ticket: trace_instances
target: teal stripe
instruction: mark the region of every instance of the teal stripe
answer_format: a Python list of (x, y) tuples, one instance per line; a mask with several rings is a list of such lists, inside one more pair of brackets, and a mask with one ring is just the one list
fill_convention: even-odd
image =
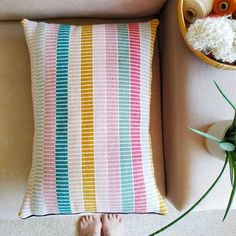
[(57, 50), (56, 73), (56, 142), (55, 146), (56, 168), (56, 187), (58, 207), (60, 213), (71, 213), (71, 210), (69, 194), (68, 171), (68, 65), (69, 49), (69, 45), (70, 25), (60, 25), (59, 28), (57, 40)]
[[(37, 144), (34, 148), (34, 153), (33, 166), (34, 180), (32, 192), (32, 204), (33, 212), (37, 212), (37, 214), (44, 214), (45, 210), (43, 202), (44, 201), (43, 194), (43, 180), (41, 177), (43, 176), (43, 143), (44, 124), (43, 126), (44, 118), (44, 88), (45, 84), (44, 71), (44, 44), (46, 29), (46, 23), (39, 23), (36, 30), (35, 52), (36, 57), (35, 66), (35, 71), (32, 73), (35, 73), (35, 80), (33, 80), (33, 90), (36, 95), (36, 99), (34, 104), (36, 112), (35, 115), (35, 143)], [(42, 145), (37, 145), (41, 143)]]
[[(117, 26), (118, 42), (119, 80), (119, 118), (120, 148), (120, 156), (121, 176), (122, 212), (132, 212), (134, 209), (134, 195), (133, 188), (132, 165), (132, 157), (130, 139), (130, 105), (130, 96), (129, 61), (129, 46), (128, 29), (126, 24), (120, 24)], [(125, 120), (127, 122), (120, 122)]]

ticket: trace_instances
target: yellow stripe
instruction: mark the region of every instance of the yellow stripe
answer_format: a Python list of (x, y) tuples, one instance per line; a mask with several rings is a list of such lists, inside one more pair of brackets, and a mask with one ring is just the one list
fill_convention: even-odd
[[(82, 26), (81, 41), (81, 91), (85, 88), (89, 89), (86, 94), (81, 92), (81, 119), (82, 135), (81, 139), (82, 149), (82, 168), (83, 184), (84, 206), (85, 211), (96, 211), (96, 199), (95, 184), (94, 161), (94, 135), (93, 112), (93, 99), (88, 101), (88, 96), (92, 98), (93, 96), (93, 75), (92, 52), (92, 26)], [(86, 116), (89, 111), (92, 115), (89, 120)], [(86, 137), (88, 130), (92, 136), (88, 139)], [(89, 172), (87, 166), (88, 161), (91, 164)]]
[(22, 19), (21, 22), (22, 27), (24, 30), (24, 23), (25, 19)]
[[(154, 45), (156, 36), (157, 27), (159, 23), (160, 22), (156, 19), (155, 19), (151, 21), (150, 22), (151, 34), (150, 51), (150, 62), (152, 62), (153, 58)], [(168, 212), (168, 210), (164, 202), (162, 197), (159, 192), (156, 185), (156, 188), (159, 204), (160, 213), (163, 214), (167, 214)], [(151, 166), (153, 178), (155, 178), (154, 172), (153, 159), (152, 149), (151, 142), (151, 138), (149, 133), (149, 145), (151, 156)], [(151, 98), (151, 93), (152, 75), (152, 63), (150, 63), (150, 79), (149, 94)]]

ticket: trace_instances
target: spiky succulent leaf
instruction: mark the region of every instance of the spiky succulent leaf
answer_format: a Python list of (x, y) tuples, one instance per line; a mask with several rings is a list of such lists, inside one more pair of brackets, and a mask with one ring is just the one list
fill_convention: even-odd
[(232, 187), (233, 187), (235, 175), (234, 170), (234, 164), (233, 166), (235, 152), (232, 152), (231, 154), (232, 158), (229, 158), (229, 163), (230, 177)]
[(235, 150), (235, 145), (229, 142), (220, 142), (219, 145), (222, 150), (226, 151), (231, 152)]
[(207, 133), (190, 127), (188, 128), (193, 132), (197, 134), (213, 141), (219, 143), (224, 142), (222, 140), (218, 139), (218, 138), (211, 135)]

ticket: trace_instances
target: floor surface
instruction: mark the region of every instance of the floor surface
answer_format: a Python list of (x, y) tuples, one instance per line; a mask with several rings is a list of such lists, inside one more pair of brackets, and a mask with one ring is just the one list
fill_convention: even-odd
[[(220, 211), (214, 211), (194, 212), (178, 223), (159, 235), (163, 236), (236, 236), (236, 210), (231, 211), (224, 223), (222, 223), (223, 211), (219, 210)], [(78, 236), (78, 224), (79, 216), (56, 216), (52, 217), (32, 218), (25, 220), (0, 220), (0, 236), (73, 236)], [(174, 211), (167, 216), (163, 216), (148, 214), (143, 215), (133, 214), (124, 216), (125, 228), (126, 229), (125, 236), (146, 236), (163, 226), (177, 217), (181, 213)]]

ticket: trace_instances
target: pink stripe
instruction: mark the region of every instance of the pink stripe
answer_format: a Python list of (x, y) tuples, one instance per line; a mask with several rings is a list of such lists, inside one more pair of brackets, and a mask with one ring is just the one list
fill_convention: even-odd
[[(56, 87), (56, 56), (57, 38), (57, 34), (58, 26), (53, 24), (47, 25), (45, 44), (45, 126), (44, 147), (48, 147), (44, 149), (44, 194), (45, 206), (50, 213), (58, 212), (57, 202), (55, 172), (55, 147), (54, 149), (55, 141), (55, 129), (56, 117), (55, 113), (56, 109)], [(50, 192), (46, 190), (50, 188)]]
[(130, 105), (130, 118), (131, 126), (130, 124), (131, 134), (131, 141), (133, 164), (133, 175), (134, 183), (135, 205), (135, 212), (145, 212), (147, 207), (146, 204), (146, 195), (145, 196), (145, 201), (143, 195), (147, 194), (142, 190), (145, 189), (144, 179), (142, 167), (137, 163), (142, 161), (142, 157), (140, 135), (140, 123), (141, 119), (140, 102), (140, 43), (139, 26), (136, 22), (131, 24), (129, 24), (130, 50), (130, 89), (131, 93), (130, 96), (131, 100)]
[[(117, 25), (106, 25), (106, 63), (107, 85), (107, 122), (107, 139), (112, 140), (112, 144), (107, 145), (108, 161), (109, 189), (109, 208), (117, 212), (121, 211), (120, 186), (120, 171), (119, 164), (120, 166), (119, 141), (119, 125), (118, 116), (119, 118), (118, 109), (118, 72), (117, 49)], [(119, 167), (116, 170), (112, 167), (117, 166)]]

